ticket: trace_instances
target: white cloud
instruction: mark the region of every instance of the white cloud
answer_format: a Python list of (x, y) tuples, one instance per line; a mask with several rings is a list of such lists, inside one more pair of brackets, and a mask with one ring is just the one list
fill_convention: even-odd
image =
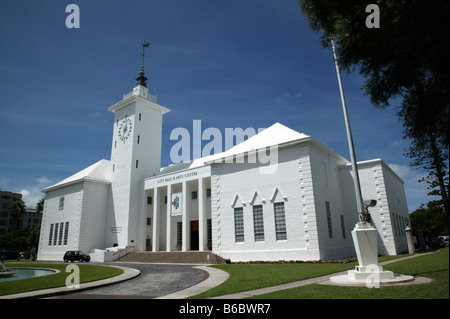
[(418, 181), (427, 175), (426, 171), (422, 169), (412, 167), (408, 165), (403, 165), (399, 164), (389, 163), (388, 165), (395, 171), (404, 182), (404, 186), (405, 192), (407, 199), (409, 211), (411, 212), (419, 208), (421, 204), (425, 204), (430, 201), (438, 199), (438, 197), (428, 195), (429, 190), (427, 188), (428, 185), (425, 183), (419, 183)]
[(410, 176), (411, 172), (411, 167), (408, 165), (403, 165), (391, 163), (388, 163), (389, 167), (391, 167), (394, 172), (401, 178), (406, 178)]
[(40, 177), (42, 178), (37, 178), (36, 181), (41, 184), (50, 184), (51, 182), (50, 180), (45, 177)]
[(19, 193), (23, 194), (22, 199), (28, 208), (33, 209), (34, 209), (39, 200), (43, 198), (44, 196), (39, 187), (35, 186), (27, 189), (22, 189)]
[(43, 193), (42, 194), (42, 189), (43, 189), (49, 186), (54, 183), (51, 180), (44, 176), (36, 179), (34, 180), (38, 183), (36, 184), (23, 187), (22, 188), (19, 192), (23, 195), (22, 198), (28, 208), (33, 209), (34, 209), (36, 205), (39, 201), (40, 200), (45, 197)]

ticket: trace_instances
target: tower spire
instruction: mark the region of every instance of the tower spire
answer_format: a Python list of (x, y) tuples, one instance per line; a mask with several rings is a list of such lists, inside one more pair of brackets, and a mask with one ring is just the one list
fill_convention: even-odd
[(139, 74), (140, 75), (136, 78), (137, 82), (135, 86), (140, 86), (147, 87), (146, 83), (147, 77), (145, 77), (144, 72), (144, 67), (145, 49), (147, 47), (149, 47), (149, 43), (147, 42), (143, 42), (139, 44), (142, 46), (142, 51), (141, 55), (142, 57), (140, 69)]

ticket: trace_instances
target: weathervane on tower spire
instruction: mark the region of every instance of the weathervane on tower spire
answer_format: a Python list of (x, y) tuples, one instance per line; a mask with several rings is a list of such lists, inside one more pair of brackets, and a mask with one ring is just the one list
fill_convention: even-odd
[(150, 44), (149, 43), (144, 41), (145, 42), (140, 43), (140, 44), (142, 47), (142, 51), (141, 55), (142, 57), (141, 64), (140, 68), (139, 75), (136, 79), (138, 81), (135, 86), (139, 86), (140, 85), (144, 87), (147, 87), (146, 83), (147, 77), (145, 77), (144, 72), (144, 67), (145, 49), (147, 46), (148, 48)]

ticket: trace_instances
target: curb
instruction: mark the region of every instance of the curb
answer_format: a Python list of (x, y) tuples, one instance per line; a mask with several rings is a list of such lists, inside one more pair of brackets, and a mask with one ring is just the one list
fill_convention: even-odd
[(201, 265), (203, 266), (196, 266), (192, 267), (206, 272), (209, 274), (208, 278), (192, 286), (182, 290), (162, 296), (155, 298), (156, 299), (184, 299), (202, 293), (219, 285), (226, 281), (229, 277), (228, 273), (222, 270)]
[(118, 268), (124, 270), (124, 272), (117, 276), (95, 281), (80, 284), (78, 288), (73, 288), (61, 287), (39, 290), (21, 293), (2, 296), (0, 296), (0, 299), (15, 299), (38, 298), (48, 297), (52, 296), (62, 294), (78, 292), (95, 287), (105, 286), (127, 280), (131, 279), (140, 275), (140, 271), (136, 269), (126, 267), (114, 266), (108, 266)]

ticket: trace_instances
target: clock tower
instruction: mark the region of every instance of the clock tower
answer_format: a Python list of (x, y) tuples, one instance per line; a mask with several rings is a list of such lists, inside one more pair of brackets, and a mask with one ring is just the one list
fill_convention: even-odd
[(144, 188), (144, 179), (160, 172), (161, 163), (162, 115), (170, 111), (170, 110), (156, 103), (156, 96), (150, 95), (146, 86), (146, 79), (143, 66), (145, 47), (148, 47), (148, 43), (142, 43), (142, 62), (137, 82), (132, 92), (123, 96), (123, 100), (108, 108), (108, 110), (114, 113), (114, 123), (111, 156), (112, 171), (111, 184), (111, 197), (107, 220), (106, 239), (107, 247), (116, 246), (120, 247), (135, 246), (136, 250), (144, 250), (145, 240), (140, 226), (145, 225), (146, 221), (145, 206), (146, 202)]

